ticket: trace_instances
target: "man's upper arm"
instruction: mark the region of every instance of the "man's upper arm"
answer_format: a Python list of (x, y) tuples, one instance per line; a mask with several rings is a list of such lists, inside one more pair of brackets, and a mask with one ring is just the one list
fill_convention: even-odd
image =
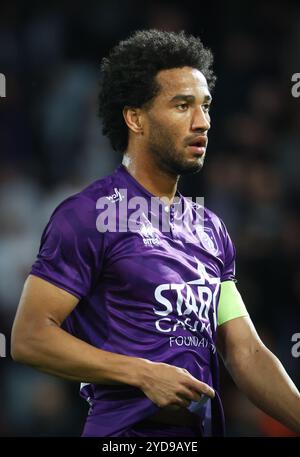
[(249, 353), (256, 347), (260, 340), (239, 292), (236, 287), (235, 282), (231, 281), (226, 281), (221, 284), (221, 289), (218, 308), (218, 322), (217, 343), (218, 349), (224, 361), (227, 362), (243, 354)]
[(262, 343), (249, 316), (243, 316), (230, 320), (218, 327), (217, 336), (217, 344), (218, 350), (225, 364), (229, 364), (241, 357), (244, 357), (254, 352)]
[(22, 343), (31, 341), (35, 338), (42, 338), (49, 325), (60, 325), (71, 312), (81, 298), (89, 295), (102, 272), (103, 252), (103, 237), (96, 229), (96, 206), (93, 200), (82, 194), (78, 194), (65, 200), (55, 209), (43, 232), (39, 252), (24, 286), (13, 330), (13, 347), (17, 341), (20, 349)]
[(12, 334), (12, 346), (14, 347), (17, 342), (21, 344), (26, 340), (32, 338), (41, 332), (48, 325), (55, 325), (60, 326), (66, 317), (70, 314), (77, 304), (79, 299), (68, 292), (34, 275), (29, 275), (24, 285), (13, 327)]
[(217, 313), (217, 321), (218, 325), (217, 334), (217, 347), (225, 363), (229, 364), (237, 361), (256, 350), (257, 346), (262, 343), (258, 336), (241, 296), (236, 286), (235, 273), (235, 260), (236, 252), (232, 241), (223, 222), (221, 222), (224, 250), (224, 265), (221, 276), (221, 287)]

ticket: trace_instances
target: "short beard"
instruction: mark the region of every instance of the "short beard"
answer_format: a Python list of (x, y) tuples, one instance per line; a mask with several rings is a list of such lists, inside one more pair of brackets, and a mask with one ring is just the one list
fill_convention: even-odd
[(156, 165), (163, 171), (172, 176), (181, 176), (198, 173), (202, 169), (204, 162), (204, 156), (199, 163), (188, 163), (176, 152), (176, 148), (174, 143), (169, 136), (166, 136), (166, 132), (161, 131), (160, 126), (152, 121), (151, 130), (148, 146)]

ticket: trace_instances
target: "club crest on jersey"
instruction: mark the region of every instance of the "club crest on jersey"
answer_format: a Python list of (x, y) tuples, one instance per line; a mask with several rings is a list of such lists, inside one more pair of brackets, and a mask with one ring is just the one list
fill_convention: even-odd
[(214, 255), (217, 255), (219, 250), (218, 251), (218, 247), (213, 230), (209, 227), (201, 227), (197, 227), (196, 231), (202, 245), (207, 251)]

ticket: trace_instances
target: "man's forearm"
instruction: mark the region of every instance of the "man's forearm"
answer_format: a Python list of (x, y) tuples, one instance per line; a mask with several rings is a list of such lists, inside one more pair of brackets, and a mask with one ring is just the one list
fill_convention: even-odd
[(236, 351), (235, 355), (231, 357), (231, 360), (226, 362), (227, 367), (237, 385), (249, 398), (255, 405), (270, 415), (298, 433), (300, 433), (300, 396), (299, 392), (280, 362), (263, 344), (258, 344), (252, 351), (248, 353)]
[(13, 349), (12, 354), (13, 358), (19, 362), (31, 365), (45, 372), (72, 380), (86, 382), (109, 384), (122, 383), (138, 387), (140, 383), (140, 378), (144, 367), (147, 362), (146, 360), (117, 354), (99, 349), (69, 334), (59, 327), (55, 325), (50, 325), (36, 332), (34, 336), (28, 336), (12, 342)]
[(140, 389), (152, 403), (159, 407), (171, 407), (176, 409), (185, 407), (192, 401), (199, 401), (201, 394), (214, 398), (214, 390), (208, 385), (195, 378), (184, 369), (164, 363), (152, 362), (146, 359), (126, 356), (98, 349), (72, 336), (63, 330), (57, 325), (42, 326), (40, 331), (31, 332), (34, 336), (25, 335), (15, 327), (12, 334), (12, 355), (15, 360), (35, 367), (42, 371), (72, 380), (102, 384), (126, 384)]

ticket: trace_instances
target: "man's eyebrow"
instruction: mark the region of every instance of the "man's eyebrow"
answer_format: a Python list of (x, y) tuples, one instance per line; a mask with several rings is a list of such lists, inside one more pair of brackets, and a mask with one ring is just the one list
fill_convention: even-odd
[[(195, 100), (195, 96), (191, 95), (181, 94), (176, 94), (171, 100), (171, 102), (184, 100), (185, 101), (190, 102), (194, 102)], [(204, 100), (205, 102), (213, 100), (212, 99), (212, 97), (208, 94), (204, 96)]]

